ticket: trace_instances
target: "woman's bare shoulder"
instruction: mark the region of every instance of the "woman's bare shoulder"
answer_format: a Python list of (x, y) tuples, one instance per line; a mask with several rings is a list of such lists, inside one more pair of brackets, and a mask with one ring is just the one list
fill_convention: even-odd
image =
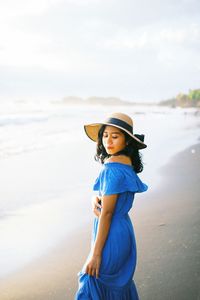
[(131, 160), (130, 158), (124, 155), (120, 155), (116, 156), (112, 156), (107, 159), (106, 162), (117, 162), (125, 164), (132, 165)]

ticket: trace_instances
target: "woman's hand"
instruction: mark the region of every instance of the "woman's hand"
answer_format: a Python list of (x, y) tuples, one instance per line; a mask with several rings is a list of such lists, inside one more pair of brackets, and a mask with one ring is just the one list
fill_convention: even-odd
[(99, 217), (101, 213), (100, 211), (101, 207), (101, 204), (99, 202), (101, 201), (100, 197), (94, 196), (92, 199), (92, 205), (93, 211), (96, 217)]
[(99, 271), (101, 262), (101, 255), (94, 255), (93, 253), (92, 257), (91, 257), (86, 265), (86, 267), (85, 271), (87, 274), (91, 276), (95, 276), (97, 279), (99, 275)]

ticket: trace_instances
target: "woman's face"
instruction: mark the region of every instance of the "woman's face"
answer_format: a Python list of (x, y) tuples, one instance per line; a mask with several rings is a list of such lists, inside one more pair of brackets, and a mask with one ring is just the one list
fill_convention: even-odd
[(106, 151), (109, 155), (112, 155), (122, 150), (126, 147), (126, 143), (125, 136), (121, 130), (113, 126), (106, 126), (103, 133), (102, 140), (103, 145)]

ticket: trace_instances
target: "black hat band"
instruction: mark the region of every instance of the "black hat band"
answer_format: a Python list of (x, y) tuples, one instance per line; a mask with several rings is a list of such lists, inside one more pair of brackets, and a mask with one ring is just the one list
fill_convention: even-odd
[(133, 127), (128, 124), (125, 122), (116, 118), (110, 118), (106, 120), (106, 123), (108, 123), (119, 126), (127, 130), (132, 134), (133, 134)]

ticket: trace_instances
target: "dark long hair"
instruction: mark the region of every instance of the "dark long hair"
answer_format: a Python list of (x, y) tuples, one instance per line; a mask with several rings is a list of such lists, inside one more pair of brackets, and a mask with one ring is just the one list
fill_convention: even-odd
[[(124, 131), (120, 129), (123, 134), (125, 135), (126, 147), (122, 150), (117, 153), (115, 153), (115, 155), (119, 155), (121, 154), (130, 157), (134, 171), (137, 173), (139, 173), (143, 171), (143, 165), (141, 153), (139, 153), (139, 151), (137, 147), (137, 143), (135, 142), (133, 138), (132, 138)], [(106, 151), (103, 145), (102, 139), (104, 130), (105, 130), (106, 125), (103, 125), (100, 129), (98, 135), (98, 139), (97, 144), (95, 157), (94, 157), (96, 161), (100, 161), (103, 164), (107, 158), (111, 157), (110, 156)]]

